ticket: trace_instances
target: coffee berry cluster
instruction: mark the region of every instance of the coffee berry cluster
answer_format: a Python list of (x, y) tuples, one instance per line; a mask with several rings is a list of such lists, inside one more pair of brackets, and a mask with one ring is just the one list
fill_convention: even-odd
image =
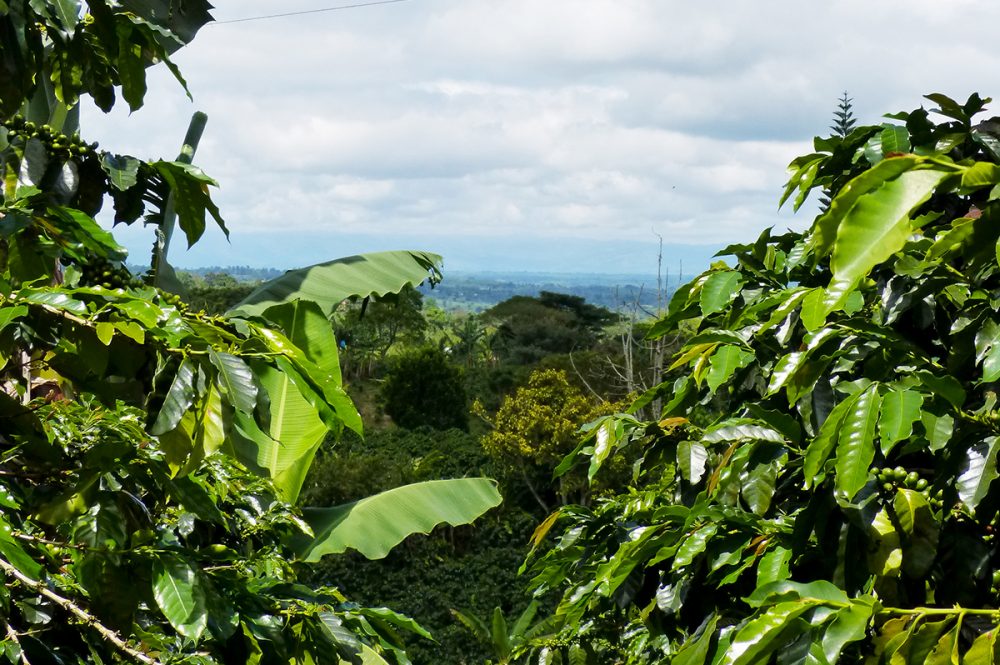
[(104, 259), (94, 257), (86, 263), (79, 265), (81, 275), (80, 286), (97, 286), (109, 289), (141, 288), (144, 284), (143, 280), (134, 276), (123, 266), (116, 265)]
[(47, 147), (49, 152), (65, 160), (74, 157), (84, 158), (98, 150), (98, 143), (86, 143), (77, 136), (69, 136), (58, 131), (46, 124), (39, 124), (26, 120), (20, 116), (16, 116), (4, 122), (3, 126), (7, 128), (7, 141), (12, 142), (22, 137), (25, 141), (31, 139), (40, 139)]
[(941, 489), (932, 490), (929, 481), (921, 476), (917, 471), (909, 471), (901, 466), (897, 466), (893, 468), (882, 468), (876, 467), (872, 469), (880, 485), (881, 490), (887, 493), (893, 493), (899, 488), (919, 491), (933, 508), (938, 509), (943, 508), (943, 493)]

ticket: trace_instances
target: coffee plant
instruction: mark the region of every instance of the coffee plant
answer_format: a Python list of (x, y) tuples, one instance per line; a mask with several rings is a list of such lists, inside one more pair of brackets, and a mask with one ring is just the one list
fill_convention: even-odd
[(297, 576), (305, 563), (351, 549), (377, 559), (411, 533), (427, 532), (440, 522), (463, 525), (500, 501), (492, 480), (473, 478), (416, 483), (340, 506), (300, 508), (297, 497), (320, 442), (347, 429), (361, 433), (360, 417), (343, 388), (329, 313), (342, 299), (380, 297), (438, 277), (439, 256), (418, 252), (387, 252), (334, 261), (290, 273), (261, 287), (224, 316), (192, 311), (153, 274), (132, 276), (124, 266), (126, 252), (94, 218), (110, 200), (115, 223), (152, 225), (157, 234), (153, 265), (166, 270), (167, 240), (175, 222), (190, 244), (199, 241), (210, 219), (229, 234), (210, 196), (213, 180), (190, 163), (190, 143), (178, 160), (145, 160), (112, 152), (81, 139), (75, 121), (79, 97), (86, 94), (107, 111), (119, 92), (135, 110), (145, 95), (145, 70), (191, 39), (210, 16), (204, 0), (53, 0), (0, 0), (0, 434), (0, 659), (12, 663), (240, 663), (279, 664), (407, 663), (402, 633), (430, 637), (417, 623), (386, 608), (366, 608), (351, 602), (337, 588), (300, 584)]
[[(756, 242), (731, 246), (719, 254), (730, 256), (679, 290), (650, 335), (688, 334), (663, 384), (638, 399), (631, 412), (660, 398), (665, 405), (655, 422), (624, 414), (600, 420), (562, 469), (583, 461), (598, 478), (611, 454), (628, 455), (634, 464), (631, 484), (590, 507), (563, 507), (539, 527), (532, 542), (540, 546), (527, 566), (536, 594), (560, 593), (556, 615), (560, 628), (522, 648), (522, 655), (546, 663), (661, 663), (731, 665), (758, 663), (994, 663), (998, 659), (1000, 552), (995, 536), (1000, 508), (998, 386), (1000, 365), (1000, 119), (982, 115), (989, 100), (973, 95), (964, 104), (939, 94), (927, 97), (936, 107), (889, 115), (882, 125), (859, 126), (814, 142), (814, 152), (793, 161), (784, 197), (798, 209), (811, 193), (830, 192), (830, 204), (804, 233), (764, 231)], [(549, 545), (546, 534), (557, 527), (561, 534)]]

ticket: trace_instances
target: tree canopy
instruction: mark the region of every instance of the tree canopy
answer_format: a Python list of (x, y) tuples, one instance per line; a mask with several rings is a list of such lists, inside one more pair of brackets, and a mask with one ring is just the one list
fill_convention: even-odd
[[(479, 477), (416, 483), (338, 506), (298, 507), (298, 494), (320, 442), (345, 430), (362, 431), (361, 419), (342, 386), (336, 343), (327, 315), (343, 298), (384, 295), (438, 276), (440, 257), (422, 252), (389, 252), (351, 257), (288, 273), (262, 286), (223, 317), (192, 310), (167, 287), (169, 238), (175, 223), (191, 244), (205, 234), (208, 219), (229, 233), (211, 197), (212, 179), (190, 163), (197, 132), (191, 132), (179, 159), (149, 161), (112, 152), (82, 140), (75, 126), (75, 103), (85, 93), (107, 110), (119, 92), (134, 110), (143, 103), (146, 67), (163, 61), (210, 18), (206, 2), (11, 0), (0, 2), (0, 380), (0, 568), (7, 584), (0, 593), (0, 657), (14, 663), (407, 663), (399, 631), (427, 634), (416, 622), (388, 610), (360, 607), (334, 588), (298, 584), (298, 566), (350, 548), (378, 558), (411, 533), (427, 532), (439, 523), (463, 524), (501, 501), (493, 482)], [(116, 224), (142, 220), (156, 231), (151, 272), (133, 276), (124, 265), (125, 251), (93, 217), (110, 200)]]
[(543, 662), (678, 663), (991, 663), (997, 658), (999, 557), (995, 535), (999, 507), (997, 385), (1000, 375), (999, 251), (1000, 118), (978, 119), (988, 101), (974, 95), (962, 104), (942, 95), (928, 95), (935, 108), (890, 115), (884, 124), (860, 126), (814, 142), (814, 152), (794, 160), (783, 200), (800, 207), (812, 191), (828, 191), (832, 201), (805, 233), (763, 233), (756, 242), (727, 247), (732, 264), (720, 262), (678, 291), (651, 335), (667, 335), (686, 322), (694, 331), (674, 358), (665, 382), (639, 398), (632, 411), (661, 397), (665, 404), (655, 420), (647, 423), (626, 414), (603, 421), (574, 456), (597, 476), (614, 452), (629, 456), (636, 472), (630, 487), (590, 508), (564, 507), (536, 531), (536, 545), (555, 522), (564, 534), (530, 565), (537, 594), (556, 590), (563, 596), (556, 611), (562, 629), (531, 645)]
[(483, 313), (483, 320), (497, 324), (502, 342), (498, 345), (501, 357), (510, 362), (518, 364), (533, 364), (552, 353), (565, 353), (591, 347), (600, 334), (602, 327), (616, 319), (613, 313), (603, 308), (585, 302), (582, 297), (548, 292), (542, 292), (539, 297), (516, 296), (496, 305)]

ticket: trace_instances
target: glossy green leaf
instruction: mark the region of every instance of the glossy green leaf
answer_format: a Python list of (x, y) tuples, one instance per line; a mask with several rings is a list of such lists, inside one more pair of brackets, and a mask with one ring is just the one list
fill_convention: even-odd
[(966, 452), (964, 462), (956, 483), (959, 498), (971, 511), (975, 509), (988, 492), (991, 483), (998, 477), (997, 466), (997, 455), (1000, 450), (1000, 438), (991, 436), (978, 443), (973, 444)]
[(761, 557), (757, 567), (757, 584), (758, 588), (776, 582), (787, 580), (789, 576), (789, 567), (792, 556), (792, 551), (786, 548), (780, 546), (770, 550)]
[(354, 549), (370, 559), (382, 558), (395, 546), (408, 536), (417, 533), (428, 533), (439, 524), (445, 523), (455, 526), (469, 523), (490, 509), (500, 504), (501, 497), (493, 480), (482, 478), (462, 478), (462, 479), (430, 481), (404, 486), (347, 504), (330, 508), (306, 508), (303, 514), (315, 533), (315, 539), (300, 537), (292, 543), (294, 548), (303, 561), (315, 562), (325, 555)]
[(677, 454), (677, 462), (683, 476), (690, 484), (698, 484), (705, 473), (708, 454), (706, 449), (701, 443), (687, 440), (678, 443)]
[(264, 284), (229, 312), (243, 316), (257, 316), (270, 306), (294, 300), (307, 300), (317, 303), (325, 314), (329, 315), (344, 300), (351, 297), (376, 298), (401, 291), (407, 285), (415, 286), (427, 280), (434, 282), (440, 279), (441, 257), (433, 253), (410, 251), (389, 251), (347, 257), (301, 269), (289, 271), (282, 276)]
[(892, 153), (909, 153), (911, 149), (909, 138), (909, 133), (905, 127), (896, 125), (886, 125), (880, 135), (882, 152), (883, 156), (888, 156)]
[(950, 174), (946, 172), (934, 170), (908, 170), (892, 180), (886, 181), (876, 190), (859, 198), (840, 224), (838, 228), (831, 261), (832, 278), (824, 299), (825, 311), (833, 311), (844, 303), (848, 295), (870, 271), (902, 248), (912, 232), (910, 217), (911, 212), (929, 198), (937, 186)]
[(196, 469), (202, 459), (213, 454), (221, 448), (225, 442), (226, 430), (222, 397), (220, 391), (213, 385), (209, 385), (202, 396), (194, 414), (194, 427), (192, 433), (192, 441), (193, 453), (182, 473), (190, 473)]
[(19, 571), (31, 579), (38, 580), (42, 579), (43, 568), (27, 554), (23, 548), (11, 534), (11, 525), (0, 516), (0, 555)]
[(753, 353), (733, 345), (726, 345), (717, 349), (716, 353), (711, 357), (709, 370), (706, 381), (711, 391), (716, 392), (720, 386), (729, 381), (736, 371), (749, 365), (755, 357)]
[(363, 644), (356, 634), (345, 625), (341, 617), (331, 612), (320, 612), (319, 617), (319, 625), (323, 635), (339, 652), (345, 650), (351, 654), (357, 654), (361, 651)]
[(991, 319), (987, 319), (976, 333), (975, 339), (976, 361), (982, 364), (982, 381), (987, 382), (992, 382), (1000, 378), (1000, 325)]
[(881, 187), (885, 182), (893, 180), (921, 163), (921, 159), (914, 156), (909, 156), (883, 160), (844, 185), (833, 199), (829, 208), (816, 222), (811, 239), (811, 244), (819, 256), (824, 256), (833, 248), (841, 223), (860, 198)]
[(65, 233), (81, 246), (112, 261), (124, 261), (127, 256), (127, 250), (116, 241), (111, 233), (101, 228), (93, 218), (82, 212), (69, 207), (54, 207), (49, 210), (55, 218), (57, 218)]
[(155, 560), (153, 566), (153, 595), (158, 606), (171, 625), (180, 635), (193, 640), (198, 640), (207, 627), (208, 617), (204, 593), (199, 582), (196, 571), (184, 560), (176, 557), (162, 557)]
[(872, 544), (868, 553), (868, 567), (876, 574), (882, 577), (898, 577), (903, 563), (903, 556), (900, 535), (893, 520), (886, 509), (880, 509), (868, 525), (868, 529)]
[(155, 436), (162, 435), (176, 428), (184, 415), (191, 407), (197, 395), (195, 385), (198, 370), (197, 363), (186, 357), (181, 363), (166, 395), (156, 419), (149, 432)]
[(903, 569), (911, 578), (922, 578), (929, 571), (937, 555), (939, 532), (939, 524), (924, 496), (915, 490), (898, 489), (893, 500), (893, 505), (900, 528), (906, 536), (903, 549)]
[(838, 611), (823, 632), (821, 640), (821, 649), (828, 663), (837, 663), (845, 645), (862, 640), (866, 637), (867, 627), (873, 616), (874, 605), (866, 603), (854, 603), (849, 607)]
[(587, 472), (588, 480), (592, 482), (601, 467), (611, 454), (620, 440), (620, 427), (613, 418), (608, 418), (595, 428), (593, 450)]
[(872, 385), (860, 394), (853, 408), (846, 413), (840, 432), (837, 448), (835, 487), (850, 500), (869, 480), (869, 470), (875, 454), (874, 441), (881, 399), (876, 386)]
[(954, 418), (947, 414), (939, 416), (925, 410), (921, 415), (921, 419), (929, 444), (930, 450), (935, 451), (940, 450), (945, 447), (952, 437), (954, 430)]
[(136, 184), (138, 171), (140, 162), (136, 158), (125, 155), (118, 155), (106, 154), (101, 157), (101, 166), (107, 175), (110, 183), (117, 189), (123, 191), (132, 187)]
[(947, 639), (946, 633), (955, 624), (951, 618), (940, 621), (926, 622), (912, 629), (912, 634), (900, 649), (900, 653), (906, 655), (905, 665), (923, 665), (928, 662), (930, 655), (943, 638)]
[(720, 311), (727, 306), (737, 293), (742, 282), (742, 277), (738, 271), (721, 271), (710, 274), (702, 289), (700, 296), (700, 306), (703, 316)]
[(727, 441), (754, 440), (778, 443), (784, 443), (785, 439), (784, 435), (773, 428), (743, 419), (734, 419), (721, 422), (707, 429), (702, 437), (702, 441), (706, 443), (713, 443)]
[(741, 495), (753, 514), (761, 516), (765, 515), (770, 507), (775, 490), (775, 485), (781, 466), (777, 461), (766, 464), (759, 464), (741, 479)]
[(972, 644), (963, 656), (961, 661), (962, 665), (994, 665), (997, 652), (997, 640), (998, 630), (994, 628), (976, 637)]
[(995, 185), (1000, 182), (1000, 167), (996, 164), (988, 162), (976, 162), (962, 170), (961, 185), (964, 188), (975, 189)]
[(240, 358), (231, 354), (210, 349), (209, 354), (210, 361), (218, 371), (217, 381), (222, 393), (233, 407), (247, 413), (252, 413), (256, 406), (257, 394), (257, 387), (250, 367)]
[(189, 248), (200, 239), (205, 230), (206, 220), (206, 213), (210, 214), (228, 238), (228, 231), (218, 209), (210, 197), (208, 186), (218, 184), (197, 168), (179, 161), (170, 162), (161, 160), (151, 164), (168, 185), (173, 199), (174, 208), (177, 214), (177, 222), (187, 239)]
[(811, 604), (799, 601), (776, 604), (768, 608), (737, 631), (729, 648), (725, 653), (721, 661), (722, 665), (747, 665), (766, 662), (768, 654), (772, 653), (783, 643), (778, 638), (786, 633), (786, 629), (801, 615), (815, 606)]
[(673, 570), (678, 570), (691, 564), (698, 556), (704, 552), (708, 544), (718, 531), (718, 524), (714, 523), (708, 523), (699, 527), (684, 537), (671, 565)]
[(703, 665), (706, 661), (718, 621), (718, 615), (713, 615), (700, 633), (695, 635), (682, 646), (672, 660), (673, 665)]
[(796, 159), (789, 168), (790, 177), (779, 201), (779, 209), (796, 189), (801, 189), (794, 209), (798, 210), (801, 204), (800, 200), (804, 199), (820, 165), (827, 159), (827, 155), (813, 153)]
[(143, 41), (138, 32), (131, 23), (118, 22), (116, 26), (118, 38), (118, 67), (122, 96), (129, 105), (131, 110), (135, 111), (141, 108), (146, 92), (145, 59), (143, 53)]
[[(830, 340), (836, 338), (838, 332), (832, 328), (824, 328), (808, 334), (804, 340), (805, 344), (801, 350), (791, 352), (781, 357), (776, 364), (771, 374), (768, 386), (768, 394), (773, 394), (790, 385), (795, 385), (794, 395), (799, 396), (805, 387), (802, 383), (810, 384), (810, 382), (797, 382), (795, 377), (799, 374), (810, 374), (807, 364), (814, 353)], [(797, 400), (790, 394), (790, 403), (794, 404)]]
[(845, 591), (829, 581), (820, 579), (809, 583), (804, 583), (787, 580), (782, 580), (759, 587), (744, 600), (750, 607), (759, 608), (774, 604), (778, 602), (792, 599), (803, 600), (815, 604), (824, 603), (842, 605), (849, 603), (849, 598)]
[(68, 295), (64, 292), (49, 288), (43, 289), (26, 288), (21, 290), (16, 294), (23, 302), (42, 305), (58, 310), (81, 316), (86, 315), (88, 311), (85, 303)]
[(913, 430), (913, 424), (919, 420), (923, 403), (923, 396), (916, 391), (904, 389), (892, 389), (886, 393), (882, 400), (879, 421), (879, 433), (881, 440), (881, 448), (883, 455), (887, 455), (896, 444), (910, 437)]
[(838, 442), (841, 438), (841, 429), (849, 412), (854, 410), (859, 394), (857, 393), (848, 397), (835, 406), (821, 426), (819, 431), (806, 448), (803, 465), (803, 472), (806, 488), (813, 486), (826, 461), (837, 447)]
[(914, 376), (918, 378), (922, 384), (934, 393), (942, 397), (946, 400), (953, 406), (957, 408), (961, 408), (966, 400), (967, 394), (961, 383), (954, 376), (937, 374), (924, 370), (914, 371)]

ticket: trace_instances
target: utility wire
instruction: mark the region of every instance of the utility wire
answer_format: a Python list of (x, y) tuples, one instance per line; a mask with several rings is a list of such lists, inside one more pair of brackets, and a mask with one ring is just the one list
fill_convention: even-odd
[(220, 21), (216, 21), (207, 25), (217, 24), (227, 24), (278, 18), (334, 11), (341, 10), (404, 2), (407, 0), (375, 0), (375, 1), (308, 10), (267, 15), (250, 17)]

